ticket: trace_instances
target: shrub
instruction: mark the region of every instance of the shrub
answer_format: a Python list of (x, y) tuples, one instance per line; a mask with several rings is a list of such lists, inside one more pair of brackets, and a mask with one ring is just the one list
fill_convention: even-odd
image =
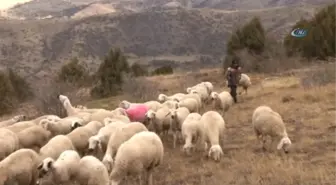
[(173, 68), (170, 66), (161, 66), (163, 67), (156, 68), (156, 69), (152, 71), (152, 75), (163, 75), (172, 74), (173, 72)]
[(60, 80), (62, 82), (77, 84), (82, 84), (88, 80), (88, 74), (86, 70), (79, 62), (77, 58), (73, 58), (70, 62), (62, 66), (62, 67), (59, 73), (58, 74), (58, 80)]
[(20, 102), (28, 100), (28, 99), (33, 97), (33, 93), (32, 89), (28, 83), (20, 76), (16, 73), (14, 73), (12, 69), (8, 69), (7, 74), (8, 74), (8, 78), (12, 86), (15, 93), (15, 95), (18, 101), (20, 101)]
[(104, 59), (95, 75), (97, 85), (92, 88), (91, 92), (91, 96), (95, 98), (102, 98), (110, 96), (114, 96), (118, 94), (122, 89), (122, 85), (124, 81), (124, 74), (129, 72), (130, 70), (128, 63), (126, 58), (121, 51), (117, 48), (118, 49), (111, 49), (108, 54)]
[(9, 113), (14, 109), (16, 101), (15, 92), (13, 87), (6, 73), (2, 71), (0, 73), (0, 115), (2, 115), (8, 113)]
[(135, 63), (131, 66), (131, 70), (132, 74), (136, 77), (142, 76), (146, 76), (148, 75), (148, 71), (146, 67), (144, 65), (140, 65), (140, 64)]
[(335, 20), (335, 3), (332, 4), (327, 6), (315, 14), (315, 16), (310, 20), (306, 20), (302, 19), (295, 24), (292, 29), (299, 28), (308, 30), (307, 36), (302, 38), (298, 38), (294, 37), (289, 33), (284, 39), (284, 45), (286, 49), (288, 57), (297, 54), (309, 59), (315, 58), (325, 60), (329, 57), (335, 57)]

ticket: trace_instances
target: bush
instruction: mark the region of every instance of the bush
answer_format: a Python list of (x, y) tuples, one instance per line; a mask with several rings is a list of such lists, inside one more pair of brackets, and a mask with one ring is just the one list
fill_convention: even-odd
[(122, 89), (122, 85), (124, 81), (124, 75), (125, 73), (129, 73), (130, 69), (126, 58), (120, 50), (121, 49), (111, 49), (108, 54), (104, 59), (95, 75), (97, 85), (91, 90), (91, 96), (95, 98), (102, 98), (110, 96), (114, 96), (118, 94)]
[(134, 76), (137, 77), (142, 76), (146, 76), (148, 75), (148, 71), (144, 65), (139, 65), (141, 64), (134, 63), (131, 67), (131, 71)]
[(173, 72), (173, 68), (170, 66), (161, 66), (163, 67), (156, 68), (156, 69), (152, 71), (152, 75), (163, 75), (172, 74)]
[(14, 108), (16, 104), (16, 100), (15, 93), (14, 89), (6, 73), (2, 71), (0, 73), (0, 115), (7, 114), (5, 113), (10, 113)]
[(18, 74), (14, 73), (12, 69), (8, 69), (7, 74), (8, 72), (8, 78), (10, 82), (11, 83), (16, 97), (19, 102), (20, 100), (20, 102), (28, 100), (28, 99), (33, 97), (33, 91), (29, 84), (20, 76)]
[(87, 82), (88, 78), (89, 78), (87, 70), (83, 67), (85, 66), (80, 65), (78, 60), (77, 58), (73, 58), (70, 62), (62, 66), (62, 67), (58, 75), (58, 80), (60, 80), (62, 82), (77, 84), (82, 84), (85, 82)]
[(309, 59), (315, 58), (325, 60), (329, 57), (335, 57), (335, 20), (335, 3), (326, 7), (321, 10), (310, 20), (305, 20), (303, 19), (297, 22), (292, 28), (293, 29), (299, 28), (305, 29), (309, 32), (306, 37), (300, 38), (293, 37), (290, 33), (284, 38), (284, 45), (286, 49), (288, 56), (292, 56), (296, 54), (300, 54), (299, 55)]

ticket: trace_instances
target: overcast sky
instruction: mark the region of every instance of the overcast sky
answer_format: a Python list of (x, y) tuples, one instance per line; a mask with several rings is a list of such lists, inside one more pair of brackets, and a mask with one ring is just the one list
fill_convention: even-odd
[(13, 6), (18, 3), (21, 3), (26, 2), (31, 0), (0, 0), (0, 9), (5, 9)]

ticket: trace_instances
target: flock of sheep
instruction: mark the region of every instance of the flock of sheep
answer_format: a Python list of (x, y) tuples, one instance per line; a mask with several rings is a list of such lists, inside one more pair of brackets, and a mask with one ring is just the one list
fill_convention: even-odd
[[(131, 103), (125, 100), (120, 102), (119, 107), (113, 110), (99, 109), (91, 109), (84, 106), (73, 107), (67, 96), (61, 95), (57, 96), (67, 112), (67, 117), (61, 118), (56, 115), (45, 115), (26, 122), (24, 115), (19, 115), (9, 120), (0, 122), (0, 185), (14, 184), (19, 185), (74, 184), (85, 185), (119, 185), (129, 174), (138, 175), (145, 174), (146, 184), (152, 185), (152, 171), (163, 162), (164, 148), (161, 138), (171, 135), (174, 141), (172, 147), (176, 147), (178, 141), (184, 141), (183, 150), (187, 155), (197, 152), (207, 151), (208, 157), (216, 161), (220, 160), (223, 155), (222, 149), (225, 132), (225, 122), (222, 115), (233, 105), (233, 100), (230, 94), (225, 91), (218, 93), (213, 91), (213, 85), (209, 82), (202, 82), (187, 89), (187, 93), (179, 93), (169, 96), (162, 94), (158, 95), (158, 100), (141, 103)], [(273, 141), (278, 143), (277, 149), (287, 152), (291, 143), (288, 137), (285, 126), (280, 115), (267, 106), (260, 106), (253, 111), (252, 122), (257, 138), (265, 144), (266, 136), (271, 136)], [(241, 78), (240, 83), (246, 91), (251, 84), (250, 79), (244, 74)], [(216, 110), (211, 110), (201, 114), (205, 105), (212, 102)]]

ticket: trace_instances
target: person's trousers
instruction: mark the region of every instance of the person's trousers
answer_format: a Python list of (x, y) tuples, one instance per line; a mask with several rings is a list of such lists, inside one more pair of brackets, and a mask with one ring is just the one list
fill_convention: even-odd
[(235, 85), (231, 85), (229, 86), (230, 90), (230, 93), (233, 98), (234, 102), (237, 103), (237, 86)]

